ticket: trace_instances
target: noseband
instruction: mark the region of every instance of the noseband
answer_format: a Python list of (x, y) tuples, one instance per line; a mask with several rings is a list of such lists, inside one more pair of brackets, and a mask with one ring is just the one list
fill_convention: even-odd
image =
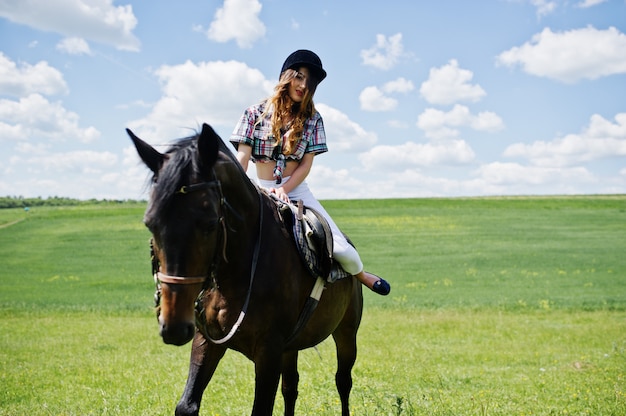
[(158, 271), (155, 275), (155, 280), (159, 282), (171, 284), (191, 284), (204, 283), (207, 277), (186, 277), (167, 275)]

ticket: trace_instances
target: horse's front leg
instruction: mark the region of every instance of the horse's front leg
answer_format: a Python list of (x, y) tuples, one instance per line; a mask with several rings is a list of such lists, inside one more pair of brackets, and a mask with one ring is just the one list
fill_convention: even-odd
[(298, 394), (298, 390), (299, 374), (297, 369), (298, 355), (298, 351), (292, 351), (284, 353), (282, 360), (282, 393), (284, 400), (284, 416), (293, 416), (295, 413), (295, 407)]
[(193, 340), (188, 378), (186, 384), (182, 397), (176, 407), (175, 416), (194, 416), (198, 415), (203, 393), (214, 373), (220, 360), (225, 354), (226, 348), (215, 344), (207, 340), (197, 331)]
[(254, 403), (251, 416), (272, 416), (275, 399), (280, 377), (281, 369), (281, 364), (282, 348), (271, 345), (267, 345), (263, 350), (256, 353), (254, 358), (255, 368), (255, 392)]

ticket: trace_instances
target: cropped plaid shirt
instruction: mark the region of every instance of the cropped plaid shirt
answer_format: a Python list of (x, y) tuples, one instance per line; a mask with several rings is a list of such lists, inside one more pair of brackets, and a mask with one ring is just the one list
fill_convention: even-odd
[[(246, 109), (243, 114), (230, 137), (230, 142), (237, 148), (240, 143), (252, 146), (252, 161), (265, 163), (277, 156), (274, 152), (277, 141), (271, 131), (271, 111), (263, 116), (266, 103), (262, 102)], [(297, 142), (294, 153), (285, 156), (287, 160), (300, 161), (305, 153), (319, 154), (328, 151), (323, 122), (321, 115), (317, 111), (305, 121), (301, 139)]]

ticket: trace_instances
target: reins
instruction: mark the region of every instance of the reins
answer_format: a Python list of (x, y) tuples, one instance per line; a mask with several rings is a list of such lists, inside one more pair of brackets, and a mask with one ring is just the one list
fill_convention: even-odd
[(248, 290), (244, 304), (237, 320), (227, 335), (217, 340), (210, 337), (206, 329), (206, 319), (205, 310), (202, 301), (202, 297), (204, 290), (199, 294), (195, 304), (196, 318), (196, 325), (198, 329), (206, 339), (216, 344), (222, 344), (230, 340), (238, 330), (246, 315), (250, 299), (260, 251), (262, 230), (263, 226), (263, 202), (261, 193), (258, 191), (259, 201), (259, 229), (252, 260)]

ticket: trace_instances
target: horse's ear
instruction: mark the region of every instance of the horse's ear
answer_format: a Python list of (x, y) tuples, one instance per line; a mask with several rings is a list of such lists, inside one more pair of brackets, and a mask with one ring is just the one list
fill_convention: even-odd
[(211, 167), (216, 161), (218, 156), (219, 144), (221, 140), (218, 134), (214, 131), (212, 127), (205, 123), (202, 125), (202, 130), (198, 138), (198, 149), (202, 165), (206, 167)]
[(159, 152), (147, 143), (142, 140), (133, 133), (130, 129), (126, 129), (126, 131), (132, 140), (136, 148), (139, 155), (142, 160), (152, 172), (156, 175), (160, 169), (162, 165), (164, 160), (164, 156)]

